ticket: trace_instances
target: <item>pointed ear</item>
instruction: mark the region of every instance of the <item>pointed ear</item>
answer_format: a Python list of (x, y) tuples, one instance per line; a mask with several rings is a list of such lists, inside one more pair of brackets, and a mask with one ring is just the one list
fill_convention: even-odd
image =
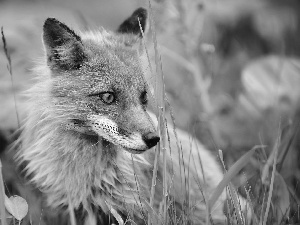
[(123, 22), (119, 27), (117, 31), (118, 33), (127, 34), (131, 34), (138, 35), (139, 37), (143, 37), (142, 36), (141, 28), (145, 34), (146, 33), (147, 15), (147, 10), (143, 8), (139, 8), (135, 10), (132, 15)]
[(85, 58), (84, 49), (82, 44), (81, 39), (75, 32), (65, 25), (54, 18), (48, 18), (45, 22), (43, 28), (43, 39), (46, 51), (47, 57), (47, 62), (49, 67), (53, 68), (66, 70), (71, 69), (78, 69), (83, 62)]

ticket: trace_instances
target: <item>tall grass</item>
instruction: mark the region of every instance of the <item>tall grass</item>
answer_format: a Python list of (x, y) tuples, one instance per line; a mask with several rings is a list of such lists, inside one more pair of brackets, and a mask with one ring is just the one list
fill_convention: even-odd
[(5, 199), (5, 192), (2, 173), (2, 164), (0, 160), (0, 211), (1, 223), (2, 225), (6, 225), (7, 224), (6, 219), (5, 204), (4, 205)]
[[(153, 70), (152, 63), (148, 55), (148, 61), (152, 74), (155, 71), (155, 97), (158, 122), (158, 132), (161, 138), (160, 144), (156, 147), (149, 202), (143, 200), (143, 195), (135, 201), (144, 202), (148, 213), (147, 223), (152, 225), (161, 224), (188, 224), (192, 222), (190, 209), (191, 207), (189, 197), (189, 171), (187, 168), (192, 165), (185, 165), (183, 154), (189, 154), (188, 149), (183, 150), (177, 135), (174, 116), (171, 109), (171, 116), (176, 142), (181, 167), (180, 172), (182, 172), (181, 176), (185, 178), (182, 184), (181, 183), (183, 195), (188, 206), (182, 206), (183, 210), (181, 215), (176, 214), (175, 208), (171, 206), (172, 201), (169, 197), (167, 179), (167, 160), (166, 145), (170, 143), (166, 120), (166, 105), (167, 101), (164, 80), (163, 65), (156, 36), (152, 5), (150, 0), (149, 1), (150, 31), (152, 35), (155, 56), (154, 57), (155, 70)], [(225, 175), (223, 179), (209, 197), (199, 182), (199, 189), (204, 197), (204, 201), (206, 206), (206, 219), (205, 224), (215, 224), (211, 217), (213, 207), (224, 190), (227, 190), (228, 196), (228, 205), (227, 224), (270, 224), (274, 224), (274, 220), (269, 215), (273, 208), (281, 208), (271, 199), (273, 194), (276, 174), (279, 172), (289, 148), (288, 146), (281, 159), (278, 168), (277, 165), (281, 135), (279, 134), (273, 151), (269, 158), (272, 168), (271, 173), (269, 167), (265, 166), (258, 183), (268, 189), (268, 193), (262, 192), (265, 197), (259, 196), (255, 197), (264, 199), (261, 208), (261, 212), (257, 210), (258, 204), (251, 191), (246, 189), (246, 198), (248, 203), (244, 212), (240, 208), (245, 208), (242, 204), (237, 191), (231, 182), (239, 173), (252, 159), (256, 151), (263, 149), (265, 146), (256, 146), (241, 157), (234, 165), (227, 169), (221, 153), (220, 154), (221, 161), (223, 165)], [(204, 86), (198, 87), (202, 94), (202, 105), (205, 105), (207, 111), (211, 111), (211, 105), (208, 94), (209, 82), (200, 76), (199, 65), (194, 57), (191, 62), (185, 60), (183, 63), (193, 72), (198, 84), (203, 84)], [(155, 187), (156, 187), (159, 158), (162, 154), (163, 182), (163, 197), (159, 211), (156, 211), (154, 205)], [(6, 219), (4, 201), (5, 197), (2, 174), (0, 169), (0, 215), (2, 220), (1, 224), (6, 225)], [(2, 40), (4, 47), (4, 51), (8, 61), (8, 68), (13, 86), (13, 80), (11, 62), (10, 56), (7, 50), (5, 37), (2, 28)], [(116, 219), (120, 225), (126, 224), (114, 209), (109, 210)], [(69, 205), (70, 219), (72, 225), (76, 225), (75, 217), (72, 205)], [(201, 164), (202, 169), (197, 176), (196, 180), (205, 180), (205, 173)], [(17, 106), (15, 104), (17, 117), (18, 119)], [(282, 221), (276, 221), (276, 224), (281, 224)], [(199, 161), (205, 160), (199, 156)], [(233, 212), (234, 216), (232, 218), (230, 212)], [(201, 172), (204, 177), (199, 177)], [(288, 215), (281, 218), (287, 219)], [(16, 98), (14, 95), (15, 103), (16, 104)], [(175, 56), (179, 60), (179, 56)], [(271, 182), (264, 182), (267, 180)], [(193, 159), (189, 159), (193, 162)], [(136, 182), (139, 182), (137, 178)]]
[[(157, 42), (156, 32), (155, 25), (153, 17), (153, 11), (151, 1), (149, 0), (148, 3), (150, 22), (150, 30), (152, 37), (154, 52), (154, 62), (156, 70), (155, 69), (156, 74), (152, 74), (153, 77), (155, 77), (155, 97), (156, 107), (158, 122), (158, 132), (161, 138), (160, 144), (156, 148), (153, 173), (151, 190), (150, 205), (151, 209), (153, 208), (153, 204), (155, 192), (155, 186), (157, 181), (158, 157), (160, 157), (162, 151), (163, 163), (162, 167), (163, 169), (163, 198), (161, 202), (162, 207), (160, 209), (159, 214), (161, 218), (161, 224), (168, 224), (171, 220), (175, 224), (177, 224), (178, 218), (182, 217), (183, 224), (188, 224), (190, 220), (189, 217), (189, 203), (186, 210), (183, 210), (183, 215), (176, 215), (176, 211), (174, 208), (168, 213), (171, 204), (168, 197), (168, 189), (171, 188), (167, 186), (167, 167), (166, 144), (167, 140), (170, 147), (170, 140), (167, 136), (167, 127), (165, 111), (166, 103), (167, 102), (165, 89), (163, 69), (163, 65)], [(171, 113), (172, 122), (174, 127), (174, 132), (176, 139), (177, 152), (179, 150), (179, 161), (182, 168), (179, 172), (184, 171), (181, 177), (187, 175), (188, 177), (185, 177), (185, 184), (181, 184), (182, 189), (183, 192), (187, 191), (187, 193), (181, 193), (186, 198), (184, 202), (189, 202), (189, 174), (189, 169), (187, 168), (191, 165), (185, 165), (183, 158), (183, 154), (188, 154), (188, 149), (183, 150), (180, 146), (179, 140), (177, 136), (175, 121), (173, 114)], [(148, 224), (156, 224), (152, 222), (157, 220), (152, 217), (153, 213), (148, 213)], [(149, 57), (147, 51), (147, 58), (151, 73), (153, 73), (152, 64)], [(211, 208), (206, 206), (208, 216), (207, 223), (209, 223), (210, 213)], [(201, 185), (198, 186), (203, 196), (206, 196), (202, 189)], [(173, 217), (172, 218), (168, 217), (171, 212)], [(169, 107), (172, 112), (172, 108), (169, 104)], [(205, 176), (202, 168), (202, 175)], [(216, 199), (219, 197), (215, 195)]]
[[(224, 161), (222, 160), (225, 173), (224, 179), (220, 183), (209, 198), (206, 204), (207, 208), (207, 213), (206, 224), (214, 224), (210, 218), (211, 210), (215, 202), (224, 190), (227, 190), (229, 204), (229, 211), (234, 211), (235, 217), (234, 219), (228, 217), (228, 224), (238, 223), (239, 224), (274, 224), (274, 220), (271, 216), (275, 213), (270, 214), (271, 208), (276, 209), (281, 207), (272, 197), (274, 190), (275, 176), (280, 170), (286, 156), (295, 137), (295, 131), (291, 133), (291, 137), (284, 151), (282, 151), (280, 159), (278, 159), (279, 146), (281, 141), (281, 129), (279, 126), (278, 131), (278, 136), (276, 140), (275, 146), (269, 157), (268, 161), (272, 164), (271, 175), (270, 171), (265, 169), (260, 178), (257, 179), (258, 184), (262, 189), (260, 190), (262, 195), (254, 196), (251, 190), (244, 187), (247, 201), (247, 205), (240, 205), (242, 204), (237, 191), (231, 182), (235, 178), (239, 175), (240, 171), (252, 160), (257, 150), (262, 150), (267, 146), (257, 146), (247, 152), (231, 167), (227, 171)], [(162, 149), (164, 144), (167, 139), (165, 135), (165, 130), (167, 125), (165, 122), (165, 104), (167, 101), (165, 97), (164, 76), (162, 69), (163, 65), (157, 42), (153, 21), (151, 2), (149, 0), (149, 6), (151, 26), (151, 32), (153, 40), (155, 56), (156, 77), (155, 90), (155, 95), (158, 109), (159, 133), (163, 140), (161, 145), (156, 150), (156, 157), (153, 176), (151, 196), (154, 196), (153, 191), (155, 184), (157, 165), (157, 157)], [(190, 72), (192, 73), (201, 96), (200, 100), (205, 112), (209, 114), (212, 110), (211, 103), (208, 92), (210, 85), (210, 79), (203, 76), (200, 70), (197, 55), (188, 43), (187, 46), (189, 58), (187, 59), (167, 49), (163, 49), (166, 53)], [(167, 224), (170, 220), (167, 218), (168, 210), (166, 206), (168, 199), (166, 195), (163, 204), (163, 209), (162, 213), (163, 219), (163, 224)], [(288, 220), (288, 215), (283, 214), (281, 221), (276, 221), (276, 224), (281, 224), (284, 220)], [(182, 151), (180, 144), (177, 140), (178, 151)], [(180, 10), (181, 1), (177, 1), (177, 5)], [(173, 115), (170, 116), (175, 126), (175, 121)], [(186, 39), (186, 42), (194, 43), (193, 40)], [(165, 160), (163, 166), (165, 172), (166, 168)], [(180, 19), (184, 20), (185, 16), (181, 15)], [(164, 186), (164, 194), (166, 189), (169, 187)], [(152, 200), (150, 201), (151, 208), (153, 206)], [(188, 154), (187, 149), (186, 151), (181, 154)], [(181, 24), (186, 24), (183, 20)], [(269, 182), (264, 182), (267, 178)], [(262, 198), (264, 202), (259, 202)], [(267, 194), (264, 190), (268, 190)], [(149, 217), (149, 225), (151, 220)], [(261, 210), (257, 211), (259, 207)], [(165, 181), (163, 184), (166, 185)], [(244, 211), (241, 210), (243, 207)]]
[[(6, 39), (4, 34), (3, 27), (1, 27), (1, 34), (2, 38), (3, 48), (5, 55), (5, 56), (7, 60), (7, 68), (9, 72), (11, 80), (12, 90), (15, 90), (14, 85), (12, 65), (11, 57), (9, 52), (8, 49)], [(14, 104), (15, 110), (18, 126), (19, 130), (20, 128), (20, 120), (17, 107), (16, 95), (14, 91), (13, 92)]]
[[(150, 206), (153, 207), (154, 202), (155, 188), (157, 180), (157, 173), (160, 154), (162, 151), (163, 155), (163, 195), (164, 197), (162, 207), (162, 221), (166, 221), (167, 219), (167, 177), (166, 166), (167, 168), (166, 161), (166, 141), (165, 108), (165, 95), (164, 76), (162, 66), (161, 55), (159, 54), (157, 40), (156, 36), (155, 25), (153, 17), (151, 1), (148, 1), (149, 11), (149, 19), (150, 31), (152, 35), (153, 45), (154, 43), (155, 61), (156, 74), (155, 77), (155, 94), (156, 104), (158, 115), (158, 132), (161, 139), (155, 150), (155, 157), (153, 174), (152, 179), (151, 191), (150, 202)], [(151, 63), (148, 56), (148, 63), (152, 69)], [(151, 224), (151, 218), (149, 215), (148, 223)]]

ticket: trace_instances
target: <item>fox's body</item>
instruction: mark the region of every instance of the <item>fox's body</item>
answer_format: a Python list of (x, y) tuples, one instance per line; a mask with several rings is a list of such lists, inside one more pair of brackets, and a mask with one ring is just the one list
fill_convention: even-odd
[[(44, 26), (44, 42), (46, 53), (46, 60), (35, 69), (38, 79), (36, 85), (29, 91), (28, 116), (20, 139), (22, 148), (18, 156), (21, 161), (27, 162), (26, 170), (31, 179), (46, 196), (48, 204), (55, 208), (66, 206), (82, 211), (82, 220), (89, 224), (102, 222), (97, 215), (101, 212), (108, 213), (114, 210), (123, 215), (133, 215), (129, 218), (145, 223), (148, 209), (144, 202), (149, 202), (154, 160), (154, 149), (146, 151), (156, 145), (159, 140), (154, 123), (146, 111), (148, 89), (140, 62), (137, 45), (141, 36), (139, 22), (144, 30), (146, 13), (145, 9), (139, 9), (126, 21), (121, 25), (117, 33), (101, 30), (94, 32), (88, 32), (77, 35), (65, 25), (54, 19), (48, 19)], [(206, 211), (199, 185), (210, 193), (222, 178), (222, 173), (210, 153), (196, 140), (191, 141), (186, 133), (178, 131), (179, 142), (175, 137), (173, 129), (169, 129), (171, 140), (167, 150), (167, 174), (168, 194), (174, 203), (183, 205), (186, 198), (185, 191), (187, 187), (185, 180), (189, 180), (189, 196), (195, 222), (206, 220)], [(162, 163), (159, 164), (156, 186), (154, 206), (157, 211), (163, 198)], [(221, 217), (222, 209), (214, 212), (213, 217)], [(200, 165), (199, 156), (201, 156), (204, 175)], [(178, 145), (182, 147), (184, 153), (181, 155)], [(220, 199), (220, 205), (224, 200), (224, 195)]]

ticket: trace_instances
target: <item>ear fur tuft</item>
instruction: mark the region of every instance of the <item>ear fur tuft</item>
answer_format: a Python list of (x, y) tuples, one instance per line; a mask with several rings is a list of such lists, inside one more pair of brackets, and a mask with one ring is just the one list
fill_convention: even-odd
[[(143, 32), (145, 32), (147, 20), (147, 10), (141, 7), (141, 8), (136, 9), (131, 16), (124, 21), (119, 27), (117, 31), (118, 33), (131, 34), (139, 35), (139, 37), (142, 37), (142, 34), (141, 29), (142, 27)], [(140, 24), (141, 26), (141, 28), (140, 29)]]
[(60, 69), (75, 69), (79, 67), (82, 63), (85, 57), (85, 56), (81, 39), (76, 33), (67, 26), (54, 18), (48, 18), (45, 22), (43, 28), (43, 37), (44, 43), (46, 50), (47, 55), (48, 65), (53, 68), (54, 67)]

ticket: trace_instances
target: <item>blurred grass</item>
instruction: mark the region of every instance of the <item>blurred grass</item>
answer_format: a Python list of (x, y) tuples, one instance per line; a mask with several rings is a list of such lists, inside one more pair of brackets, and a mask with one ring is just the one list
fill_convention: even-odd
[(0, 160), (0, 211), (1, 223), (2, 225), (6, 225), (7, 224), (6, 220), (5, 205), (4, 206), (5, 198), (5, 193), (4, 182), (2, 174), (2, 164)]
[[(269, 160), (272, 164), (272, 170), (266, 169), (262, 173), (262, 167), (256, 168), (259, 173), (256, 185), (258, 190), (249, 190), (247, 193), (247, 198), (250, 203), (249, 209), (252, 213), (250, 218), (245, 217), (245, 221), (239, 221), (240, 224), (255, 224), (255, 222), (261, 224), (274, 224), (297, 223), (300, 216), (286, 215), (284, 211), (280, 221), (274, 218), (280, 210), (282, 201), (278, 201), (271, 196), (277, 195), (279, 199), (283, 189), (273, 189), (274, 185), (279, 182), (275, 178), (276, 173), (280, 173), (280, 169), (276, 170), (276, 163), (279, 147), (280, 138), (277, 136), (278, 145), (269, 152), (270, 155)], [(158, 77), (156, 76), (155, 94), (158, 107), (159, 132), (162, 138), (161, 144), (156, 150), (156, 158), (162, 153), (165, 154), (165, 145), (168, 140), (166, 130), (166, 118), (170, 115), (166, 115), (164, 103), (166, 102), (166, 92), (164, 84), (164, 72), (162, 66), (166, 67), (159, 52), (155, 30), (152, 26), (151, 33), (153, 37), (155, 55), (154, 60)], [(199, 63), (199, 56), (194, 52), (191, 43), (194, 43), (188, 32), (186, 38), (185, 42), (191, 42), (188, 44), (190, 52), (187, 53), (189, 57), (177, 55), (171, 51), (169, 54), (175, 56), (172, 58), (179, 58), (187, 59), (186, 64), (188, 68), (195, 67), (193, 76), (196, 81), (196, 85), (201, 96), (198, 100), (201, 104), (205, 106), (204, 112), (209, 114), (214, 103), (211, 102), (209, 90), (210, 86), (210, 78), (203, 76)], [(217, 189), (216, 193), (212, 194), (209, 199), (207, 210), (209, 215), (212, 204), (224, 188), (229, 186), (231, 193), (235, 193), (234, 189), (231, 183), (232, 179), (240, 177), (239, 172), (246, 164), (256, 159), (252, 158), (255, 150), (251, 150), (240, 158), (228, 171), (224, 178)], [(156, 172), (158, 160), (155, 160), (155, 166), (152, 183), (151, 197), (149, 207), (149, 220), (154, 224), (158, 221), (162, 221), (163, 224), (167, 221), (172, 221), (176, 224), (176, 216), (184, 218), (182, 222), (187, 224), (189, 216), (189, 212), (183, 211), (183, 215), (176, 215), (175, 211), (172, 218), (168, 218), (168, 206), (167, 204), (168, 196), (164, 195), (162, 211), (157, 215), (152, 212), (153, 206), (154, 189), (156, 177)], [(299, 214), (299, 202), (297, 196), (297, 186), (295, 190), (296, 210), (290, 200), (282, 199), (290, 203), (290, 210), (294, 209), (295, 215)], [(228, 210), (230, 212), (236, 212), (237, 205), (237, 201), (233, 194), (229, 201), (233, 203)], [(163, 159), (164, 177), (164, 181), (166, 180), (166, 161)], [(228, 216), (228, 224), (232, 224), (233, 219)], [(166, 195), (167, 187), (165, 181), (164, 184), (164, 192)], [(266, 159), (260, 161), (262, 165), (265, 165)], [(177, 140), (178, 151), (182, 151)], [(291, 137), (298, 131), (292, 130)], [(187, 26), (186, 21), (182, 21), (183, 26)], [(285, 157), (283, 157), (280, 167), (283, 165)], [(288, 186), (289, 190), (294, 189), (294, 186)], [(184, 20), (187, 15), (181, 15)], [(207, 219), (207, 224), (209, 224), (211, 219)], [(152, 23), (153, 25), (153, 16), (151, 13)], [(175, 120), (173, 117), (172, 121), (175, 125)], [(215, 132), (214, 137), (219, 135)], [(216, 129), (219, 127), (214, 127), (210, 129)], [(190, 26), (183, 29), (190, 29)], [(283, 184), (287, 185), (283, 179)], [(286, 151), (291, 148), (287, 147)], [(213, 62), (210, 66), (214, 66)], [(222, 85), (221, 81), (218, 85)], [(274, 132), (278, 133), (278, 129)], [(182, 156), (182, 152), (178, 155)], [(267, 178), (264, 177), (266, 173)], [(236, 165), (239, 165), (237, 169)]]

